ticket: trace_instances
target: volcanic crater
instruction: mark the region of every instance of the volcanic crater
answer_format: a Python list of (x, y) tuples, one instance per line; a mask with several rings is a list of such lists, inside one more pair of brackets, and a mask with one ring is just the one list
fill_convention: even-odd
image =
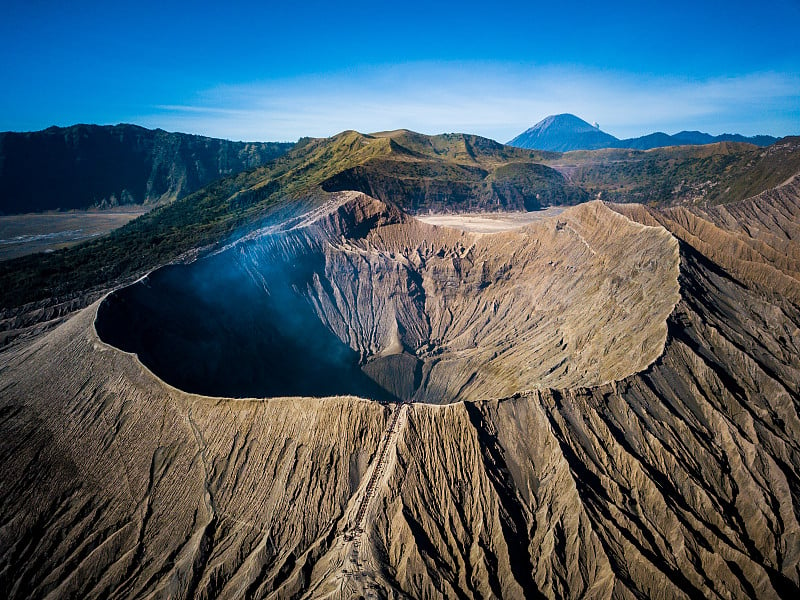
[(599, 202), (589, 202), (537, 221), (505, 219), (485, 233), (459, 224), (458, 216), (447, 220), (450, 226), (435, 226), (360, 192), (340, 192), (315, 211), (260, 230), (193, 264), (164, 266), (134, 284), (111, 293), (98, 308), (95, 326), (102, 341), (135, 355), (160, 379), (186, 392), (225, 397), (320, 397), (350, 395), (381, 401), (409, 401), (437, 404), (505, 397), (531, 389), (588, 387), (619, 379), (644, 369), (662, 353), (667, 334), (666, 320), (679, 299), (679, 244), (665, 229), (637, 224)]

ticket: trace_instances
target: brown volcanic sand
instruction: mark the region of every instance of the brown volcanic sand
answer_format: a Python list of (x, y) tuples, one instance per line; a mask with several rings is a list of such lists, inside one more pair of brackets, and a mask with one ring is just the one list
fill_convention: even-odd
[(531, 223), (540, 221), (557, 215), (564, 211), (564, 207), (549, 207), (538, 211), (513, 211), (498, 213), (462, 213), (454, 214), (448, 213), (438, 214), (416, 215), (417, 220), (433, 225), (442, 226), (481, 233), (492, 233), (519, 228)]
[[(391, 322), (416, 323), (404, 300), (389, 295), (380, 308), (366, 309), (381, 274), (394, 286), (399, 279), (381, 266), (418, 261), (432, 341), (444, 350), (428, 372), (469, 401), (443, 406), (405, 405), (380, 466), (370, 462), (389, 421), (390, 408), (353, 398), (233, 401), (189, 395), (165, 385), (130, 356), (100, 342), (92, 327), (96, 304), (50, 333), (0, 354), (0, 515), (0, 594), (9, 597), (442, 597), (792, 597), (800, 582), (800, 309), (770, 287), (791, 291), (797, 283), (798, 241), (793, 230), (748, 237), (746, 231), (760, 215), (781, 213), (790, 224), (800, 218), (797, 189), (743, 204), (733, 221), (695, 213), (674, 215), (632, 208), (625, 213), (650, 225), (664, 223), (684, 241), (679, 249), (665, 230), (638, 226), (597, 202), (566, 212), (554, 222), (487, 236), (394, 220), (328, 248), (326, 274), (352, 267), (363, 287), (339, 287), (339, 303), (309, 291), (323, 317), (343, 306), (341, 338), (371, 356), (394, 351)], [(730, 235), (752, 249), (725, 261), (710, 251)], [(337, 218), (382, 212), (375, 204), (346, 205)], [(364, 532), (345, 536), (365, 496)], [(556, 385), (500, 400), (484, 400), (537, 384)], [(425, 329), (395, 332), (404, 347)], [(377, 315), (372, 323), (351, 314)], [(378, 485), (366, 496), (368, 479)]]

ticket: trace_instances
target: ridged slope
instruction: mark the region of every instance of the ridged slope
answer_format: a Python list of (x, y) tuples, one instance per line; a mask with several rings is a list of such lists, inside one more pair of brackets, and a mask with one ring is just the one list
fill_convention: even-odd
[[(352, 520), (361, 502), (390, 413), (377, 403), (353, 399), (238, 401), (191, 396), (164, 385), (133, 358), (100, 342), (92, 329), (92, 307), (46, 336), (0, 355), (0, 458), (3, 462), (0, 534), (0, 589), (6, 597), (43, 597), (48, 593), (89, 597), (355, 597), (369, 593), (390, 597), (508, 597), (693, 598), (794, 597), (800, 587), (800, 309), (791, 296), (796, 251), (797, 194), (791, 185), (718, 214), (626, 209), (628, 217), (653, 225), (661, 223), (679, 239), (680, 299), (666, 319), (666, 343), (654, 363), (617, 381), (595, 386), (533, 390), (499, 400), (478, 399), (446, 406), (407, 406), (367, 506), (364, 532), (353, 537)], [(714, 249), (732, 240), (749, 250), (727, 258)], [(788, 260), (770, 259), (782, 247)], [(786, 279), (762, 276), (765, 268)], [(772, 233), (755, 233), (758, 222)], [(765, 227), (777, 218), (785, 227)]]

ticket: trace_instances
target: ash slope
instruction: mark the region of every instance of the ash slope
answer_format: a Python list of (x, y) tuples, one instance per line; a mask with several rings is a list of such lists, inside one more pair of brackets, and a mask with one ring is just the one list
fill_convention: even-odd
[[(442, 407), (418, 404), (406, 407), (390, 445), (381, 444), (390, 409), (354, 398), (235, 401), (187, 395), (160, 382), (131, 356), (99, 342), (92, 326), (93, 306), (49, 334), (1, 355), (0, 456), (5, 464), (0, 497), (0, 590), (8, 597), (80, 596), (95, 597), (353, 597), (370, 592), (389, 597), (792, 597), (800, 581), (800, 441), (800, 309), (799, 188), (793, 183), (721, 211), (623, 209), (629, 218), (668, 229), (680, 242), (680, 299), (666, 320), (666, 341), (656, 362), (611, 384), (523, 392), (502, 400), (475, 399)], [(366, 496), (366, 517), (353, 562), (352, 520)], [(382, 447), (390, 448), (377, 480), (369, 458)], [(374, 479), (380, 485), (367, 497), (364, 486)], [(734, 244), (734, 254), (722, 254), (723, 244)]]

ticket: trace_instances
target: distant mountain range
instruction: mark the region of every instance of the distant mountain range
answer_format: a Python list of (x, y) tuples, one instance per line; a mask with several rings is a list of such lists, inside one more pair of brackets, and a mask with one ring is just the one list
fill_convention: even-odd
[(181, 133), (173, 133), (126, 124), (112, 126), (78, 125), (64, 128), (54, 127), (35, 132), (0, 132), (0, 214), (15, 214), (59, 209), (64, 210), (111, 207), (117, 205), (143, 204), (170, 201), (197, 190), (214, 180), (257, 167), (285, 153), (294, 144), (270, 142), (237, 142)]
[[(272, 142), (237, 142), (181, 133), (173, 133), (127, 124), (105, 126), (80, 124), (65, 128), (54, 127), (34, 132), (0, 132), (0, 214), (18, 214), (51, 210), (66, 210), (163, 203), (185, 196), (218, 179), (258, 167), (286, 153), (295, 144)], [(708, 144), (721, 141), (747, 142), (761, 146), (771, 145), (776, 139), (769, 136), (747, 137), (727, 134), (715, 136), (695, 131), (668, 135), (660, 132), (637, 138), (620, 140), (570, 113), (547, 117), (508, 143), (519, 148), (562, 152), (608, 148), (648, 149), (666, 146)], [(339, 184), (353, 186), (360, 175), (358, 169), (338, 174)], [(372, 176), (370, 191), (376, 193), (382, 183)]]
[(592, 150), (606, 148), (626, 148), (644, 150), (661, 147), (683, 145), (701, 145), (727, 141), (751, 143), (760, 146), (767, 146), (773, 144), (779, 138), (763, 135), (748, 137), (737, 134), (724, 134), (715, 136), (697, 131), (683, 131), (674, 135), (658, 132), (636, 138), (620, 139), (601, 130), (597, 127), (571, 114), (550, 115), (507, 143), (509, 145), (522, 148), (563, 152), (575, 150)]

